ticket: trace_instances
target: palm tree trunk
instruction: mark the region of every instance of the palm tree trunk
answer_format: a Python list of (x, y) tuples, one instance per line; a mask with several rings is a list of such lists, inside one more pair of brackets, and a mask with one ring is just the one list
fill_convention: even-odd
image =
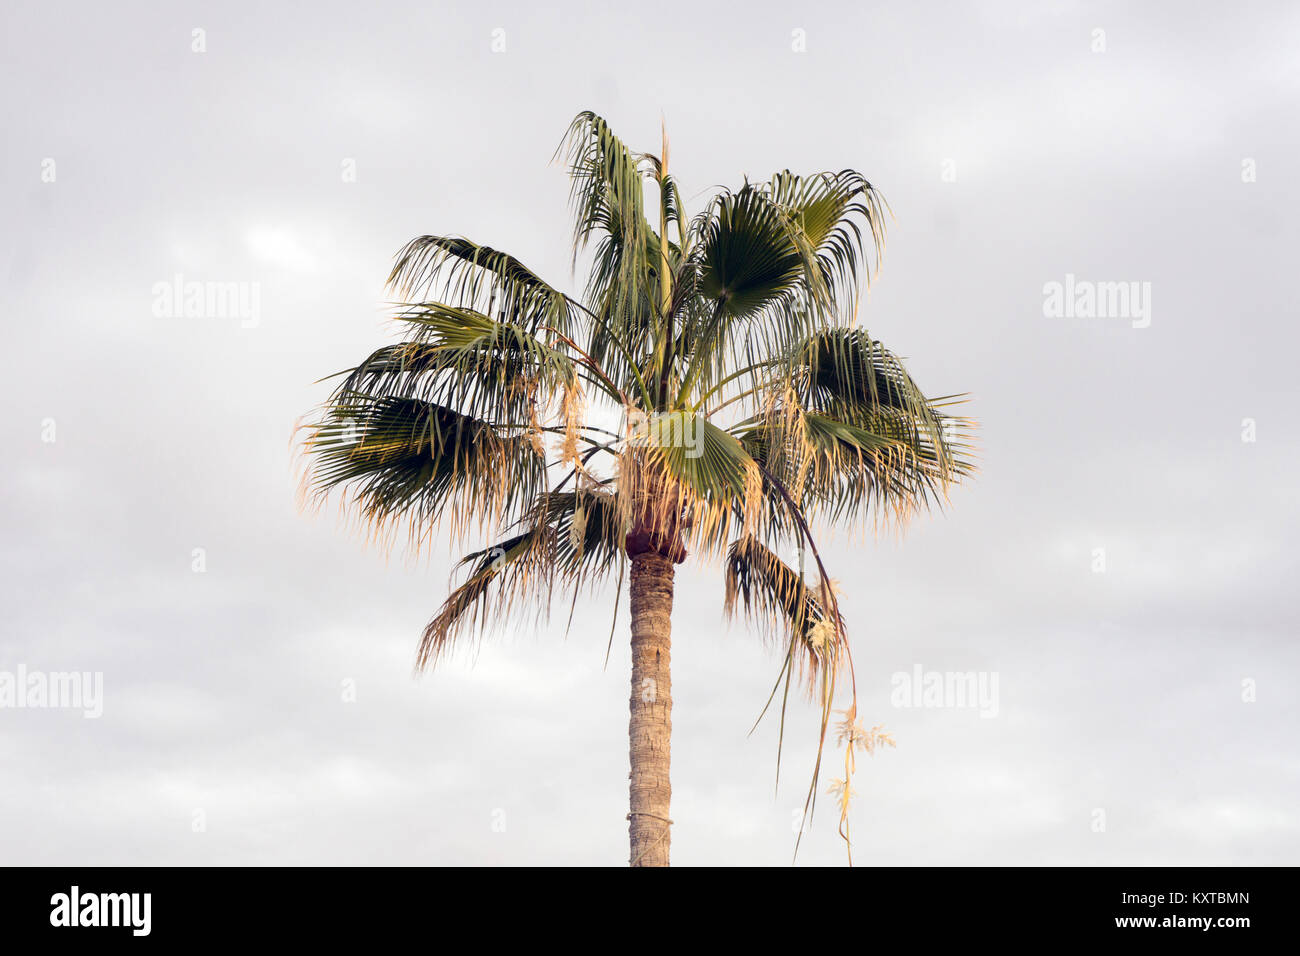
[(632, 557), (630, 579), (632, 673), (630, 704), (629, 749), (631, 767), (629, 829), (631, 866), (668, 866), (670, 846), (670, 739), (671, 735), (670, 620), (673, 598), (674, 567), (672, 559), (655, 551), (645, 551)]

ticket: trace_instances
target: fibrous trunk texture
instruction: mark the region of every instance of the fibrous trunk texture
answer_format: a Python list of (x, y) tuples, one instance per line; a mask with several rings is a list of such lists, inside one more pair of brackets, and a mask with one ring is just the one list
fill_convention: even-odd
[(653, 550), (632, 556), (630, 582), (632, 672), (629, 733), (630, 771), (630, 811), (629, 815), (630, 861), (631, 866), (668, 866), (670, 846), (670, 744), (671, 732), (670, 619), (673, 597), (674, 568), (672, 559)]

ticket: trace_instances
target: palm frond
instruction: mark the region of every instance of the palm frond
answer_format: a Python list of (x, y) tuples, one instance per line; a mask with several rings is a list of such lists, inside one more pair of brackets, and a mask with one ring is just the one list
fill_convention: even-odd
[[(422, 632), (417, 652), (416, 670), (423, 670), (434, 665), (439, 658), (449, 651), (456, 635), (467, 627), (480, 637), (490, 619), (508, 614), (518, 598), (525, 597), (544, 580), (552, 559), (550, 553), (553, 537), (546, 526), (536, 526), (462, 558), (459, 565), (473, 567), (469, 577), (461, 584), (454, 588)], [(498, 585), (496, 595), (491, 594), (494, 582)]]
[(426, 235), (411, 240), (398, 253), (386, 284), (406, 301), (434, 300), (477, 311), (525, 329), (533, 335), (547, 326), (568, 334), (574, 322), (576, 308), (569, 298), (544, 281), (513, 256), (463, 238)]
[(779, 634), (792, 652), (795, 664), (809, 680), (815, 680), (822, 666), (836, 659), (837, 628), (843, 627), (843, 620), (836, 618), (827, 592), (830, 582), (810, 586), (799, 572), (784, 562), (778, 555), (751, 535), (736, 540), (729, 548), (725, 564), (726, 596), (724, 610), (728, 617), (733, 617), (739, 604), (748, 618), (770, 636)]
[(757, 361), (784, 352), (791, 342), (832, 325), (834, 316), (856, 314), (859, 281), (868, 281), (883, 254), (887, 205), (864, 176), (852, 170), (801, 177), (787, 171), (776, 174), (769, 183), (747, 184), (736, 193), (724, 192), (692, 223), (691, 233), (699, 238), (698, 251), (681, 270), (712, 309), (702, 310), (687, 327), (692, 356), (682, 397), (698, 384), (709, 385), (724, 373), (728, 365)]
[(619, 494), (625, 520), (630, 528), (661, 528), (666, 541), (681, 538), (683, 548), (702, 555), (719, 555), (732, 537), (755, 530), (762, 520), (761, 478), (757, 464), (737, 438), (701, 416), (685, 411), (670, 411), (653, 416), (630, 435), (619, 464)]
[(550, 346), (519, 324), (490, 318), (473, 310), (436, 303), (423, 303), (406, 307), (396, 315), (411, 330), (409, 340), (381, 348), (347, 373), (335, 391), (336, 399), (359, 393), (372, 398), (403, 397), (438, 403), (498, 425), (522, 425), (535, 421), (549, 395), (574, 385), (579, 371), (562, 347)]
[(564, 157), (571, 180), (570, 201), (574, 219), (573, 254), (575, 266), (579, 252), (595, 240), (595, 254), (585, 293), (591, 317), (584, 349), (617, 381), (626, 384), (632, 377), (630, 366), (652, 351), (658, 298), (661, 238), (655, 234), (645, 214), (645, 183), (659, 172), (654, 158), (630, 150), (612, 131), (604, 119), (589, 111), (580, 113), (571, 124), (555, 155)]
[(763, 187), (747, 184), (738, 191), (721, 193), (693, 223), (694, 251), (690, 262), (682, 267), (682, 284), (693, 292), (699, 304), (686, 313), (682, 332), (688, 364), (683, 373), (682, 399), (700, 383), (708, 385), (731, 366), (760, 356), (784, 353), (792, 343), (822, 327), (833, 304), (815, 247), (791, 212), (773, 201)]
[(545, 488), (546, 466), (530, 436), (522, 430), (507, 430), (439, 404), (411, 399), (350, 393), (324, 407), (319, 420), (309, 425), (301, 448), (309, 464), (302, 481), (305, 496), (319, 503), (336, 490), (344, 496), (344, 503), (383, 541), (405, 525), (411, 544), (418, 550), (444, 516), (454, 539), (480, 527), (508, 522)]
[(540, 494), (520, 523), (521, 531), (462, 558), (458, 565), (471, 569), (466, 581), (455, 587), (423, 631), (417, 655), (417, 669), (426, 669), (449, 649), (459, 632), (470, 627), (477, 633), (502, 620), (518, 620), (517, 609), (530, 602), (538, 616), (546, 617), (552, 595), (561, 590), (576, 594), (583, 587), (602, 581), (616, 562), (622, 549), (622, 527), (614, 495), (601, 490), (580, 488), (569, 492), (552, 491)]
[(797, 344), (783, 363), (787, 377), (776, 377), (766, 391), (755, 395), (764, 407), (732, 429), (751, 455), (778, 476), (811, 513), (831, 520), (865, 518), (905, 521), (915, 510), (943, 503), (950, 485), (973, 472), (972, 420), (948, 412), (962, 397), (927, 398), (892, 353), (859, 329), (826, 329)]
[(774, 175), (765, 188), (772, 201), (788, 211), (816, 252), (823, 280), (835, 290), (832, 297), (840, 310), (850, 315), (860, 282), (869, 282), (884, 252), (887, 204), (865, 177), (851, 169), (834, 173), (826, 172), (803, 178), (786, 170)]

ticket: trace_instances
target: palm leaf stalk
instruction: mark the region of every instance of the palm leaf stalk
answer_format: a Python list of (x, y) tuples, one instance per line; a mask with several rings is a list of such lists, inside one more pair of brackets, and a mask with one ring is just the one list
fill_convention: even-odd
[[(461, 237), (420, 236), (401, 248), (389, 277), (402, 337), (342, 374), (331, 394), (303, 426), (303, 495), (313, 505), (332, 498), (382, 543), (422, 550), (440, 530), (455, 543), (491, 539), (463, 559), (464, 576), (428, 623), (418, 645), (417, 668), (432, 667), (459, 642), (530, 604), (545, 612), (554, 594), (573, 595), (627, 577), (631, 615), (629, 863), (665, 867), (670, 854), (670, 626), (676, 565), (690, 557), (725, 568), (725, 613), (740, 609), (785, 649), (778, 690), (782, 714), (797, 678), (820, 707), (820, 737), (803, 818), (810, 818), (841, 674), (847, 673), (850, 698), (838, 738), (846, 747), (844, 777), (836, 783), (844, 841), (854, 753), (892, 742), (879, 726), (868, 732), (859, 724), (845, 619), (816, 541), (820, 528), (879, 528), (944, 503), (950, 486), (972, 473), (972, 421), (955, 413), (962, 396), (926, 397), (897, 357), (856, 323), (860, 291), (879, 266), (887, 207), (870, 182), (852, 170), (801, 177), (786, 171), (718, 193), (689, 218), (671, 172), (666, 134), (657, 155), (631, 151), (599, 116), (585, 111), (574, 119), (558, 151), (570, 175), (574, 264), (584, 255), (591, 263), (582, 297), (567, 294), (506, 253)], [(610, 409), (622, 424), (615, 432), (590, 424)], [(808, 558), (818, 569), (817, 581), (804, 574)], [(779, 557), (798, 552), (798, 568)]]

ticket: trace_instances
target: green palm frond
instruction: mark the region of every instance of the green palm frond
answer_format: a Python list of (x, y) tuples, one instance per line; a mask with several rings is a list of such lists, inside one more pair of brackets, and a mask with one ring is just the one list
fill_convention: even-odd
[(533, 405), (560, 390), (573, 386), (580, 372), (566, 352), (546, 344), (521, 325), (492, 319), (475, 311), (431, 302), (405, 307), (396, 317), (407, 325), (412, 337), (405, 342), (381, 348), (348, 373), (335, 392), (341, 400), (354, 393), (372, 397), (406, 397), (441, 404), (500, 425), (526, 426), (535, 416)]
[(825, 329), (794, 345), (787, 358), (773, 362), (769, 382), (752, 390), (751, 404), (763, 403), (754, 415), (731, 428), (752, 456), (781, 480), (812, 513), (829, 520), (853, 519), (867, 516), (905, 520), (913, 511), (943, 503), (949, 485), (974, 472), (969, 419), (948, 413), (962, 397), (927, 398), (892, 353), (859, 329)]
[[(491, 621), (507, 614), (518, 599), (525, 599), (537, 590), (551, 562), (552, 535), (545, 525), (534, 527), (467, 555), (460, 560), (460, 565), (472, 567), (469, 577), (451, 592), (422, 632), (417, 652), (416, 669), (421, 670), (431, 666), (450, 649), (454, 636), (467, 628), (480, 635)], [(498, 585), (494, 595), (492, 585)]]
[(445, 406), (415, 399), (348, 394), (325, 410), (320, 420), (309, 426), (303, 449), (313, 464), (304, 478), (304, 492), (319, 500), (333, 490), (342, 490), (349, 505), (380, 536), (406, 523), (411, 543), (420, 543), (445, 516), (456, 537), (483, 525), (509, 520), (545, 489), (546, 467), (529, 436), (521, 431), (510, 432)]
[(779, 634), (790, 648), (797, 666), (801, 667), (809, 678), (815, 678), (821, 666), (833, 660), (836, 628), (843, 625), (842, 619), (837, 620), (828, 600), (826, 590), (831, 584), (810, 586), (799, 572), (781, 560), (779, 556), (755, 538), (746, 536), (734, 542), (728, 550), (725, 565), (726, 598), (724, 608), (728, 617), (733, 617), (739, 604), (749, 619), (770, 636)]
[(706, 218), (699, 222), (698, 259), (698, 292), (706, 301), (716, 304), (724, 316), (740, 319), (755, 316), (776, 304), (796, 299), (805, 304), (825, 300), (825, 286), (815, 248), (788, 211), (773, 201), (761, 187), (748, 184), (736, 192), (724, 192), (715, 198)]
[(565, 295), (544, 281), (513, 256), (463, 238), (426, 235), (412, 240), (399, 251), (386, 283), (406, 301), (430, 299), (481, 312), (493, 318), (501, 318), (534, 334), (547, 326), (567, 334), (573, 325), (576, 307)]
[(691, 361), (683, 375), (682, 402), (696, 386), (708, 387), (730, 371), (783, 353), (795, 342), (831, 326), (833, 316), (855, 314), (859, 279), (868, 279), (883, 252), (887, 205), (865, 178), (853, 170), (802, 177), (784, 170), (767, 183), (747, 184), (738, 192), (723, 192), (692, 223), (689, 234), (697, 239), (696, 251), (682, 267), (683, 280), (708, 307), (694, 309), (682, 327)]
[(472, 569), (464, 582), (454, 588), (422, 633), (416, 668), (427, 667), (448, 650), (457, 634), (469, 627), (479, 632), (494, 621), (510, 619), (519, 604), (534, 603), (541, 614), (549, 608), (551, 595), (561, 590), (574, 593), (605, 578), (621, 555), (623, 530), (616, 497), (599, 489), (579, 489), (568, 492), (547, 492), (540, 495), (519, 523), (524, 529), (490, 546), (464, 556), (458, 566)]
[(722, 192), (692, 225), (696, 248), (690, 262), (682, 268), (683, 283), (699, 304), (682, 310), (685, 370), (681, 401), (699, 384), (709, 385), (729, 367), (761, 356), (783, 353), (791, 343), (821, 327), (834, 304), (815, 245), (803, 231), (795, 214), (773, 201), (764, 187), (747, 184), (737, 192)]
[(591, 112), (584, 112), (574, 118), (556, 155), (564, 155), (571, 180), (570, 200), (574, 217), (573, 260), (595, 235), (604, 234), (611, 237), (618, 245), (618, 269), (611, 278), (610, 287), (620, 302), (615, 314), (625, 313), (634, 294), (645, 293), (650, 269), (649, 238), (651, 230), (644, 211), (644, 182), (646, 174), (641, 157), (630, 150), (612, 131), (604, 119)]
[[(757, 464), (736, 437), (701, 416), (685, 411), (675, 411), (656, 414), (632, 440), (630, 458), (622, 470), (621, 485), (628, 496), (656, 492), (660, 508), (641, 520), (653, 523), (681, 523), (689, 550), (705, 554), (719, 554), (730, 539), (755, 527), (762, 515), (759, 509), (761, 481)], [(661, 472), (668, 480), (658, 484)]]
[(887, 409), (902, 412), (910, 417), (920, 426), (938, 431), (939, 420), (928, 400), (895, 355), (861, 329), (832, 328), (820, 331), (794, 346), (791, 356), (795, 383), (801, 398), (811, 408), (830, 413), (843, 411), (851, 416), (860, 410), (869, 413)]
[(772, 201), (788, 211), (817, 253), (822, 280), (836, 289), (835, 301), (842, 309), (854, 300), (859, 282), (869, 280), (884, 251), (887, 204), (865, 177), (853, 170), (800, 177), (787, 170), (775, 175), (765, 188)]
[(622, 552), (624, 528), (616, 494), (607, 489), (587, 487), (580, 487), (572, 491), (553, 491), (539, 497), (526, 521), (534, 527), (548, 526), (555, 535), (555, 573), (566, 588), (590, 584), (600, 579), (610, 571)]
[(612, 131), (603, 118), (586, 111), (574, 118), (555, 155), (563, 156), (571, 179), (570, 202), (574, 218), (573, 259), (576, 266), (578, 253), (595, 241), (595, 255), (585, 292), (592, 321), (588, 324), (584, 347), (593, 360), (603, 365), (614, 382), (627, 383), (635, 376), (632, 367), (653, 350), (659, 291), (660, 241), (646, 217), (644, 191), (647, 180), (656, 178), (659, 167), (644, 154), (633, 153)]

